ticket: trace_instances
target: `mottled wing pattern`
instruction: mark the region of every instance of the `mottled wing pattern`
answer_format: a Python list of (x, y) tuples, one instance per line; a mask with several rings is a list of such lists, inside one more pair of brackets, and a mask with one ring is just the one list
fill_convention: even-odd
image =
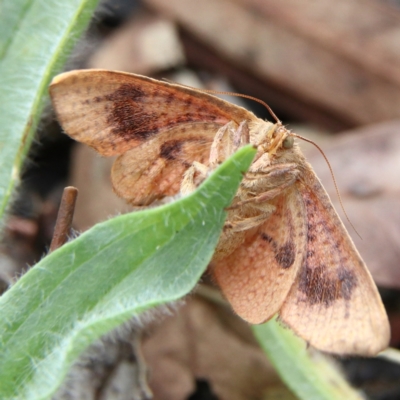
[(195, 160), (205, 165), (209, 162), (210, 147), (219, 126), (214, 123), (192, 123), (193, 126), (187, 125), (173, 128), (160, 134), (137, 147), (130, 150), (118, 157), (113, 166), (111, 176), (114, 189), (116, 193), (134, 205), (141, 206), (149, 205), (154, 201), (166, 196), (172, 196), (179, 192), (182, 179), (184, 172)]
[(297, 278), (280, 312), (280, 319), (300, 336), (319, 349), (334, 353), (373, 355), (385, 348), (389, 340), (389, 326), (385, 311), (375, 285), (371, 277), (347, 232), (332, 206), (328, 196), (312, 170), (306, 172), (311, 182), (306, 185), (298, 183), (299, 192), (303, 200), (306, 211), (307, 231), (307, 247), (305, 263), (300, 270)]
[(276, 207), (275, 211), (261, 227), (247, 232), (243, 243), (230, 255), (220, 260), (216, 260), (212, 265), (213, 274), (219, 286), (237, 314), (250, 323), (262, 323), (272, 317), (281, 307), (288, 293), (303, 262), (306, 239), (305, 219), (303, 202), (296, 189), (292, 187), (272, 202)]
[(219, 128), (232, 120), (238, 125), (244, 120), (250, 121), (258, 119), (251, 112), (203, 92), (137, 75), (119, 72), (99, 70), (83, 70), (64, 73), (55, 77), (49, 89), (59, 122), (69, 136), (92, 147), (104, 156), (120, 155), (113, 167), (112, 174), (113, 185), (117, 194), (138, 206), (150, 204), (154, 200), (178, 193), (184, 172), (195, 161), (207, 164), (210, 152), (210, 146)]
[(50, 86), (50, 93), (57, 117), (66, 133), (73, 138), (92, 147), (105, 156), (121, 154), (174, 127), (190, 126), (195, 122), (210, 123), (222, 126), (232, 120), (238, 124), (244, 120), (252, 120), (257, 118), (252, 113), (240, 107), (197, 90), (159, 81), (143, 76), (119, 72), (102, 70), (81, 70), (69, 72), (56, 76)]

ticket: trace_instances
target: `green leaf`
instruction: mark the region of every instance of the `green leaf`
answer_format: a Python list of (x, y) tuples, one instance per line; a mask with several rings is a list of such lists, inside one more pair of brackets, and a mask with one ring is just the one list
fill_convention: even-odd
[(52, 0), (3, 0), (0, 5), (0, 100), (1, 104), (0, 111), (0, 222), (3, 217), (9, 201), (13, 188), (19, 181), (23, 162), (32, 140), (44, 104), (43, 100), (47, 93), (47, 87), (54, 72), (64, 63), (69, 51), (82, 31), (86, 28), (98, 0), (70, 0), (66, 1)]
[(365, 399), (358, 392), (351, 388), (332, 361), (316, 350), (312, 351), (306, 348), (306, 343), (292, 332), (289, 328), (283, 328), (275, 318), (264, 324), (253, 326), (253, 330), (260, 344), (266, 353), (282, 379), (298, 398), (306, 400), (360, 400)]
[(250, 146), (242, 149), (215, 171), (196, 192), (178, 201), (159, 208), (123, 215), (96, 226), (46, 257), (27, 273), (7, 292), (0, 299), (0, 399), (40, 399), (49, 397), (60, 383), (68, 367), (83, 349), (101, 335), (117, 326), (139, 312), (180, 298), (191, 291), (209, 263), (218, 240), (226, 215), (225, 209), (230, 203), (242, 178), (242, 173), (247, 170), (256, 151)]

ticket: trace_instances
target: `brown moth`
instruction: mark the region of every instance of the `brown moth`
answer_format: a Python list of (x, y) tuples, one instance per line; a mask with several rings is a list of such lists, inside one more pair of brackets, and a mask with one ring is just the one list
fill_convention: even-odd
[(55, 77), (49, 89), (59, 122), (69, 136), (92, 147), (103, 156), (119, 155), (112, 168), (112, 183), (117, 194), (136, 206), (146, 206), (164, 197), (192, 191), (206, 174), (242, 145), (251, 142), (257, 149), (257, 154), (235, 197), (210, 268), (215, 279), (237, 314), (252, 324), (265, 322), (278, 313), (280, 320), (313, 346), (324, 351), (339, 354), (375, 355), (389, 344), (389, 323), (377, 289), (365, 265), (333, 207), (326, 192), (294, 141), (294, 135), (279, 122), (274, 124), (260, 119), (245, 109), (198, 90), (133, 74), (100, 70), (70, 71)]

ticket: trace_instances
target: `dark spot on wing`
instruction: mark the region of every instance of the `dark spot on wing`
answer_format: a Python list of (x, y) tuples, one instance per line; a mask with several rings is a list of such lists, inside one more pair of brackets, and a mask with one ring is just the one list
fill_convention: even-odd
[[(202, 108), (202, 106), (196, 104), (195, 99), (189, 96), (182, 97), (176, 97), (171, 93), (158, 89), (151, 91), (145, 91), (136, 85), (124, 83), (118, 89), (111, 93), (104, 96), (97, 96), (91, 100), (97, 103), (104, 100), (109, 103), (109, 108), (107, 116), (107, 122), (110, 126), (113, 134), (120, 137), (125, 140), (136, 140), (143, 141), (157, 134), (160, 130), (170, 126), (194, 122), (200, 122), (204, 123), (219, 120), (218, 124), (222, 125), (230, 120), (221, 116), (222, 110), (215, 109), (216, 116), (211, 107)], [(172, 103), (176, 104), (175, 111), (171, 111)]]
[[(204, 164), (208, 161), (209, 151), (204, 151), (204, 149), (208, 149), (211, 145), (211, 143), (201, 136), (199, 137), (189, 137), (185, 139), (175, 140), (168, 140), (161, 145), (160, 152), (160, 157), (171, 161), (178, 160), (186, 169), (192, 165), (192, 159)], [(182, 134), (186, 129), (181, 129)]]
[(275, 240), (271, 237), (265, 233), (261, 233), (261, 239), (271, 244), (272, 247), (275, 254), (275, 260), (281, 267), (285, 269), (290, 268), (293, 264), (295, 260), (295, 247), (294, 242), (290, 241), (279, 247)]
[(306, 296), (308, 302), (312, 305), (319, 304), (323, 304), (328, 307), (333, 304), (336, 300), (342, 299), (349, 301), (353, 291), (357, 285), (357, 279), (354, 273), (348, 270), (344, 267), (339, 267), (335, 277), (332, 271), (328, 274), (326, 266), (322, 264), (319, 267), (311, 268), (306, 264), (301, 271), (299, 288)]
[[(302, 266), (299, 278), (299, 289), (305, 296), (305, 301), (312, 305), (320, 304), (329, 307), (336, 301), (341, 300), (349, 301), (355, 288), (358, 286), (357, 277), (353, 271), (347, 268), (348, 262), (345, 251), (343, 251), (341, 242), (334, 236), (335, 230), (334, 221), (327, 219), (323, 210), (319, 209), (321, 205), (313, 192), (308, 190), (302, 192), (302, 194), (306, 208), (308, 221), (307, 228), (307, 249), (305, 265)], [(327, 203), (322, 206), (327, 207)]]
[(338, 276), (341, 287), (341, 291), (342, 297), (346, 300), (350, 300), (352, 292), (357, 285), (357, 279), (354, 273), (344, 268), (342, 268), (338, 270)]
[(161, 147), (160, 152), (160, 156), (168, 160), (174, 160), (178, 157), (182, 147), (183, 142), (182, 141), (174, 140), (169, 140), (171, 141), (166, 141)]
[[(104, 100), (111, 102), (110, 110), (107, 119), (107, 123), (111, 125), (113, 134), (127, 140), (135, 139), (144, 140), (157, 133), (159, 129), (157, 126), (157, 113), (145, 111), (144, 103), (148, 97), (144, 91), (134, 85), (126, 84), (122, 84), (117, 90), (110, 94), (104, 96)], [(101, 100), (100, 98), (95, 98), (97, 102)]]
[(274, 242), (274, 243), (276, 247), (276, 244), (270, 236), (262, 232), (261, 235), (262, 240), (266, 241), (266, 242), (270, 243)]
[(279, 248), (275, 256), (277, 263), (282, 266), (281, 267), (285, 269), (290, 268), (293, 264), (295, 260), (295, 246), (293, 242), (289, 241)]

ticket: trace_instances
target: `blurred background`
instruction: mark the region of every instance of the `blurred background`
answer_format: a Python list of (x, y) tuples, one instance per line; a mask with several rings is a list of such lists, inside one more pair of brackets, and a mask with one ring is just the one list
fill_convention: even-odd
[[(400, 344), (400, 3), (387, 0), (287, 0), (279, 2), (271, 0), (116, 0), (101, 2), (87, 33), (76, 47), (65, 69), (96, 68), (126, 71), (179, 82), (190, 86), (248, 94), (266, 101), (278, 116), (290, 129), (315, 141), (322, 147), (332, 165), (347, 214), (363, 239), (349, 231), (380, 289), (391, 323), (393, 348)], [(151, 391), (155, 399), (293, 399), (258, 347), (247, 325), (234, 316), (228, 308), (204, 293), (198, 293), (178, 308), (179, 312), (165, 313), (140, 329), (135, 328), (121, 340), (104, 339), (107, 345), (98, 348), (79, 365), (83, 378), (78, 382), (71, 376), (69, 385), (92, 394), (91, 398), (108, 399), (116, 385), (142, 399), (149, 398)], [(66, 185), (78, 186), (79, 194), (73, 227), (81, 232), (98, 222), (130, 208), (112, 192), (109, 176), (113, 160), (101, 158), (85, 146), (72, 142), (60, 129), (49, 106), (43, 117), (0, 248), (0, 283), (2, 292), (20, 274), (45, 254), (51, 239), (62, 190)], [(372, 399), (400, 399), (400, 365), (381, 359), (348, 358), (336, 360), (352, 384), (362, 390)], [(320, 154), (306, 143), (299, 144), (328, 191), (339, 213), (343, 218), (328, 167)], [(257, 103), (235, 98), (228, 98), (264, 118), (271, 119), (266, 110)], [(70, 392), (61, 390), (57, 398), (85, 398), (71, 396)]]

